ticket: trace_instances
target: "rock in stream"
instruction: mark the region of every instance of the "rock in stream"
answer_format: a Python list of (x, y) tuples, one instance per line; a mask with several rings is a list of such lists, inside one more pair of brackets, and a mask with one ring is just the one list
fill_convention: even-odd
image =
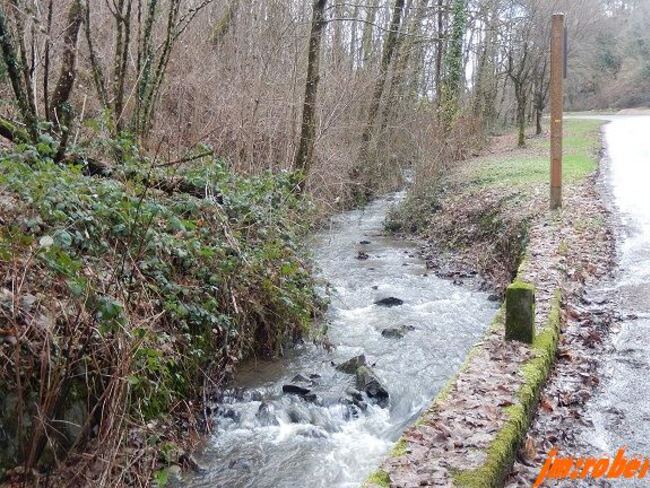
[(356, 372), (356, 386), (358, 390), (363, 391), (382, 408), (388, 406), (389, 397), (389, 393), (382, 384), (376, 374), (367, 366), (360, 366)]
[(403, 305), (404, 301), (398, 298), (394, 297), (390, 297), (382, 298), (382, 299), (375, 301), (375, 305), (387, 307), (393, 307)]

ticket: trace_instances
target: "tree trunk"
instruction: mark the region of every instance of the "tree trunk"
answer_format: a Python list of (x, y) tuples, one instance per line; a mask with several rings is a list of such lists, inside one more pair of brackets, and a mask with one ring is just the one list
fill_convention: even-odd
[(226, 12), (224, 14), (217, 22), (211, 34), (211, 41), (213, 45), (218, 46), (222, 43), (227, 34), (231, 31), (237, 11), (239, 7), (239, 0), (230, 0), (226, 8)]
[(3, 58), (20, 112), (31, 138), (35, 142), (38, 138), (37, 120), (36, 115), (32, 110), (28, 101), (26, 90), (23, 83), (21, 68), (13, 42), (11, 32), (9, 27), (4, 9), (0, 5), (0, 46)]
[(401, 20), (402, 11), (404, 6), (404, 0), (395, 0), (390, 26), (389, 32), (386, 38), (382, 56), (379, 75), (375, 83), (366, 125), (362, 136), (363, 146), (362, 150), (364, 154), (368, 150), (367, 146), (371, 139), (376, 117), (380, 106), (382, 94), (386, 83), (387, 75), (393, 55), (397, 43)]
[(536, 135), (541, 135), (543, 130), (542, 123), (542, 118), (543, 112), (546, 102), (546, 98), (548, 93), (549, 85), (546, 78), (547, 68), (547, 60), (545, 56), (540, 68), (537, 70), (536, 77), (535, 94), (534, 94), (536, 118)]
[(116, 27), (116, 35), (114, 59), (113, 72), (113, 86), (114, 106), (113, 111), (115, 119), (115, 124), (117, 132), (121, 132), (123, 125), (123, 118), (127, 64), (130, 42), (131, 23), (130, 22), (132, 4), (131, 0), (119, 0), (114, 14)]
[(43, 83), (43, 90), (44, 112), (46, 119), (50, 113), (49, 106), (49, 83), (50, 67), (51, 55), (50, 57), (52, 43), (51, 38), (53, 14), (53, 0), (49, 0), (48, 5), (46, 29), (46, 36), (44, 52)]
[(68, 103), (74, 84), (76, 73), (77, 43), (79, 31), (84, 18), (84, 12), (81, 0), (74, 0), (68, 12), (66, 28), (63, 37), (63, 42), (64, 46), (60, 73), (58, 81), (51, 99), (49, 119), (54, 122), (58, 122), (59, 129), (61, 129), (63, 116), (63, 112), (70, 109), (63, 109), (63, 105)]
[[(27, 49), (25, 43), (25, 28), (22, 16), (25, 10), (25, 6), (19, 3), (18, 0), (11, 0), (15, 11), (15, 21), (17, 40), (19, 51), (19, 62), (23, 72), (25, 87), (25, 92), (30, 111), (37, 116), (36, 101), (33, 80), (33, 74), (30, 68), (30, 60), (27, 54)], [(32, 69), (34, 61), (33, 57), (34, 53), (33, 44), (32, 45)]]
[[(417, 78), (417, 68), (414, 70), (410, 70), (412, 57), (412, 53), (416, 50), (416, 41), (420, 33), (420, 28), (426, 12), (428, 0), (418, 0), (415, 12), (408, 23), (408, 28), (402, 30), (406, 32), (400, 35), (396, 44), (396, 62), (393, 63), (392, 78), (388, 94), (381, 118), (381, 131), (384, 130), (395, 110), (399, 110), (399, 103), (402, 98), (414, 94), (416, 90), (412, 90)], [(407, 5), (406, 12), (412, 7)], [(406, 24), (406, 18), (402, 21)]]
[[(518, 147), (525, 147), (525, 138), (526, 116), (526, 108), (527, 102), (526, 97), (522, 92), (516, 97), (517, 101), (517, 116), (518, 138)], [(517, 91), (523, 92), (524, 88), (520, 87)]]
[(309, 45), (307, 75), (303, 107), (301, 135), (299, 146), (294, 162), (294, 169), (302, 173), (299, 191), (303, 191), (305, 181), (309, 174), (313, 161), (313, 156), (316, 128), (316, 106), (318, 90), (320, 58), (322, 35), (324, 24), (324, 11), (328, 0), (314, 0)]
[[(336, 20), (330, 23), (333, 29), (332, 36), (332, 50), (331, 57), (334, 65), (339, 66), (342, 60), (345, 51), (342, 28), (343, 25), (341, 20)], [(342, 19), (344, 16), (344, 4), (340, 2), (338, 2), (333, 6), (334, 12), (334, 19)]]
[(436, 50), (435, 75), (434, 77), (436, 98), (436, 104), (439, 108), (441, 101), (440, 93), (442, 84), (442, 63), (444, 47), (444, 37), (443, 33), (444, 25), (444, 17), (443, 0), (437, 0), (437, 9)]
[(109, 108), (109, 101), (104, 74), (94, 47), (90, 18), (90, 6), (86, 4), (85, 36), (88, 49), (90, 66), (93, 74), (93, 80), (103, 109), (106, 110)]
[(373, 40), (374, 34), (374, 24), (376, 17), (377, 8), (378, 4), (378, 0), (371, 0), (369, 6), (366, 7), (366, 13), (365, 24), (362, 36), (362, 59), (364, 67), (370, 62), (374, 49), (374, 44)]
[(479, 59), (476, 76), (474, 99), (474, 114), (480, 122), (484, 130), (488, 130), (494, 111), (494, 106), (496, 102), (492, 87), (495, 73), (494, 62), (495, 29), (493, 27), (493, 18), (489, 11), (484, 16), (485, 34), (480, 51)]
[(354, 68), (357, 66), (358, 51), (357, 44), (357, 21), (359, 13), (359, 5), (355, 5), (352, 14), (351, 30), (350, 49), (349, 54), (351, 67)]
[(445, 72), (441, 94), (442, 100), (441, 113), (443, 122), (446, 127), (450, 126), (458, 114), (460, 107), (460, 97), (463, 85), (464, 76), (463, 67), (463, 41), (466, 29), (468, 15), (467, 10), (466, 0), (453, 0), (453, 17), (451, 29), (451, 34), (444, 62)]

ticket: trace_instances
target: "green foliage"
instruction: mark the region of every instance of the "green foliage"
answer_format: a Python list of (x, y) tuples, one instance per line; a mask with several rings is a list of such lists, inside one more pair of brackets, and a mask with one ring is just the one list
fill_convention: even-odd
[(391, 482), (390, 477), (388, 473), (382, 470), (378, 470), (370, 475), (364, 484), (364, 487), (370, 488), (375, 487), (384, 488), (388, 488)]
[(154, 475), (155, 486), (158, 488), (163, 488), (168, 485), (169, 479), (169, 474), (167, 470), (168, 469), (162, 469), (155, 472)]
[(211, 198), (199, 198), (180, 192), (170, 195), (148, 186), (148, 178), (172, 178), (172, 171), (141, 170), (145, 162), (137, 160), (137, 151), (131, 139), (125, 138), (112, 142), (125, 156), (125, 164), (114, 179), (84, 177), (79, 168), (59, 167), (50, 158), (54, 151), (51, 141), (44, 140), (36, 147), (20, 147), (18, 151), (0, 157), (0, 192), (25, 203), (29, 210), (13, 219), (0, 233), (0, 259), (9, 261), (32, 251), (44, 278), (37, 284), (48, 296), (57, 289), (90, 317), (99, 340), (110, 341), (119, 337), (126, 338), (132, 351), (128, 376), (131, 414), (148, 420), (167, 412), (182, 399), (191, 398), (201, 386), (202, 372), (211, 367), (220, 375), (249, 354), (276, 355), (287, 342), (307, 333), (319, 306), (309, 268), (297, 240), (304, 229), (299, 225), (310, 206), (293, 193), (297, 178), (291, 173), (270, 174), (245, 179), (231, 173), (221, 161), (205, 158), (175, 174), (185, 182), (205, 189)]
[(391, 450), (391, 456), (396, 457), (400, 457), (406, 455), (408, 452), (408, 443), (405, 438), (401, 438), (393, 447)]

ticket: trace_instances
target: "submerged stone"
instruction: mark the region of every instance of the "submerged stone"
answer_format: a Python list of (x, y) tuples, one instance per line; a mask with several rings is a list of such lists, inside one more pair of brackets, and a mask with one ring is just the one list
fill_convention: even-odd
[(297, 385), (289, 384), (285, 384), (287, 385), (283, 385), (282, 389), (284, 393), (300, 395), (305, 395), (309, 394), (311, 390)]
[(297, 432), (299, 436), (313, 438), (325, 438), (329, 437), (328, 433), (316, 427), (308, 427)]
[(404, 301), (398, 298), (394, 297), (390, 296), (392, 297), (387, 297), (374, 302), (376, 304), (374, 305), (389, 307), (399, 306), (403, 304), (405, 302)]
[(238, 412), (231, 408), (219, 408), (218, 411), (218, 415), (224, 418), (230, 419), (234, 421), (235, 422), (239, 422), (240, 420), (240, 415)]
[(365, 411), (367, 408), (367, 404), (364, 398), (364, 395), (359, 391), (353, 388), (346, 388), (346, 393), (351, 397), (348, 399), (344, 399), (348, 402), (361, 410)]
[(382, 407), (387, 407), (389, 399), (389, 394), (376, 375), (368, 366), (361, 366), (356, 373), (356, 388), (365, 392), (368, 396), (372, 400)]
[(305, 401), (319, 405), (320, 404), (322, 404), (322, 401), (318, 395), (314, 393), (308, 393), (304, 395), (302, 395), (302, 396)]
[(311, 380), (303, 375), (299, 373), (293, 377), (292, 382), (303, 383), (311, 383)]
[(261, 426), (265, 426), (278, 425), (279, 423), (276, 416), (274, 412), (274, 407), (271, 403), (267, 402), (262, 402), (255, 416), (257, 420)]
[(230, 469), (241, 471), (249, 473), (251, 472), (251, 462), (246, 459), (241, 458), (239, 459), (234, 459), (229, 462), (228, 467)]
[(397, 338), (395, 339), (403, 338), (406, 334), (408, 332), (415, 330), (415, 327), (408, 325), (402, 325), (398, 327), (387, 328), (381, 331), (382, 337), (391, 338)]
[(263, 399), (263, 395), (260, 391), (256, 390), (252, 390), (247, 392), (243, 395), (245, 401), (262, 401)]

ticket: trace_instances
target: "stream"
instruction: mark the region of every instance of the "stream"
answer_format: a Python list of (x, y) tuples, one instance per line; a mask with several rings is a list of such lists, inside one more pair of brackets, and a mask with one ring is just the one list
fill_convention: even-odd
[[(497, 304), (489, 301), (487, 293), (457, 285), (428, 273), (414, 243), (384, 235), (383, 222), (389, 209), (404, 197), (404, 191), (374, 201), (365, 208), (339, 214), (332, 219), (329, 227), (314, 236), (312, 250), (320, 275), (329, 285), (331, 303), (324, 318), (333, 348), (329, 351), (308, 342), (292, 350), (282, 360), (257, 362), (242, 366), (238, 371), (236, 384), (216, 410), (216, 429), (198, 460), (204, 470), (183, 480), (183, 485), (195, 488), (238, 487), (272, 488), (335, 487), (357, 487), (381, 462), (406, 426), (412, 423), (437, 393), (457, 371), (470, 348), (481, 338), (497, 310)], [(365, 394), (354, 391), (355, 375), (338, 371), (334, 366), (363, 353), (368, 365), (391, 396), (383, 407)], [(295, 385), (310, 391), (308, 395), (283, 393), (283, 385)], [(399, 298), (386, 307), (374, 303), (390, 297)]]

